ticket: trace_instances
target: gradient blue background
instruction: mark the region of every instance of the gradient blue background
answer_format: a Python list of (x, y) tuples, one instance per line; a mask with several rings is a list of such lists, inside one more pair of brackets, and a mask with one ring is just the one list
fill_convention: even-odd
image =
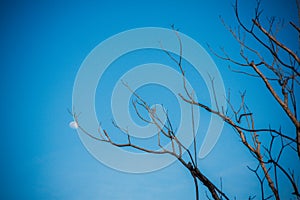
[[(220, 22), (219, 15), (223, 17), (228, 24), (235, 25), (232, 6), (233, 1), (161, 1), (148, 1), (0, 1), (0, 38), (1, 64), (0, 71), (1, 105), (1, 135), (0, 146), (1, 166), (0, 199), (175, 199), (194, 199), (194, 185), (189, 173), (177, 162), (162, 170), (153, 173), (136, 175), (123, 173), (110, 169), (96, 160), (86, 151), (75, 131), (69, 128), (68, 124), (72, 119), (67, 111), (72, 105), (72, 89), (76, 74), (83, 60), (96, 45), (110, 36), (129, 29), (148, 26), (155, 26), (169, 28), (172, 24), (204, 46), (208, 43), (215, 48), (222, 45), (232, 54), (237, 56), (239, 48), (230, 35)], [(245, 199), (250, 195), (258, 194), (259, 189), (254, 175), (247, 170), (246, 166), (254, 163), (231, 128), (225, 127), (219, 142), (209, 156), (200, 162), (202, 169), (215, 183), (219, 183), (219, 178), (223, 176), (223, 186), (231, 198)], [(285, 117), (280, 111), (275, 114), (273, 108), (279, 108), (270, 98), (269, 94), (256, 86), (263, 84), (259, 81), (231, 73), (227, 69), (228, 64), (213, 57), (224, 78), (225, 87), (231, 89), (236, 98), (246, 87), (251, 107), (257, 114), (258, 124), (265, 125), (271, 123), (277, 128), (280, 124), (290, 129)], [(262, 5), (267, 15), (276, 15), (297, 22), (297, 15), (294, 1), (269, 1), (265, 0)], [(240, 2), (240, 10), (247, 15), (253, 14), (253, 3)], [(297, 48), (291, 32), (285, 39), (288, 45)], [(287, 159), (285, 163), (292, 166), (299, 160)], [(201, 187), (201, 196), (205, 195), (205, 188)], [(261, 118), (259, 113), (266, 113)]]

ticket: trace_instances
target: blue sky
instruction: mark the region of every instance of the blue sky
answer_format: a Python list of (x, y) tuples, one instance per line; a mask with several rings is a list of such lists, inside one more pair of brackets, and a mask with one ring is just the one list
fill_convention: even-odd
[[(1, 65), (0, 69), (1, 79), (1, 147), (1, 180), (0, 199), (157, 199), (194, 199), (194, 185), (189, 173), (177, 162), (164, 169), (149, 174), (127, 174), (108, 168), (90, 155), (86, 150), (75, 131), (69, 128), (68, 124), (72, 119), (67, 110), (72, 107), (72, 93), (74, 80), (82, 62), (91, 50), (102, 41), (115, 34), (129, 29), (149, 26), (169, 28), (172, 24), (204, 46), (207, 42), (213, 47), (223, 46), (231, 53), (237, 55), (239, 48), (220, 22), (219, 15), (223, 17), (228, 24), (235, 25), (231, 1), (129, 1), (0, 1), (0, 36)], [(231, 197), (236, 196), (241, 200), (258, 191), (255, 177), (245, 169), (253, 161), (230, 128), (225, 127), (218, 143), (208, 157), (200, 161), (203, 171), (217, 183), (222, 176), (224, 188)], [(273, 115), (273, 107), (279, 108), (274, 102), (269, 103), (270, 95), (255, 85), (262, 84), (257, 80), (243, 77), (229, 72), (227, 68), (228, 64), (213, 57), (223, 77), (226, 89), (231, 88), (232, 94), (238, 97), (238, 93), (246, 88), (250, 106), (257, 115), (258, 125), (272, 124), (278, 128), (280, 124), (289, 128), (286, 118), (280, 113)], [(288, 20), (296, 18), (294, 1), (266, 1), (262, 4), (266, 14), (284, 17)], [(252, 14), (251, 3), (241, 2), (241, 8), (247, 15)], [(295, 47), (291, 37), (285, 37), (287, 44)], [(286, 164), (292, 164), (296, 160), (286, 160)], [(110, 116), (104, 116), (104, 120), (110, 121)], [(231, 162), (224, 162), (229, 156)], [(201, 187), (202, 196), (205, 188)], [(261, 112), (267, 113), (260, 117)], [(258, 93), (261, 98), (257, 100)]]

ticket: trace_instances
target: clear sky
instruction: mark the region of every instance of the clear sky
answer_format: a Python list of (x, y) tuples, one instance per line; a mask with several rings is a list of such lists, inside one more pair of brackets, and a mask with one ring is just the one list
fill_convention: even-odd
[[(115, 34), (129, 29), (149, 26), (168, 28), (173, 24), (182, 32), (193, 38), (206, 48), (206, 42), (215, 48), (222, 46), (230, 53), (237, 56), (239, 48), (219, 20), (220, 15), (230, 25), (235, 26), (232, 1), (197, 1), (187, 0), (161, 1), (157, 0), (149, 1), (33, 1), (2, 1), (0, 3), (0, 52), (1, 64), (0, 69), (1, 107), (1, 137), (0, 146), (1, 164), (0, 199), (129, 199), (133, 200), (144, 199), (194, 199), (194, 186), (190, 174), (177, 162), (161, 170), (145, 174), (128, 174), (111, 169), (98, 161), (88, 153), (75, 131), (69, 128), (68, 123), (73, 119), (66, 110), (72, 108), (72, 93), (74, 80), (82, 62), (91, 50), (102, 41)], [(252, 165), (253, 161), (231, 128), (225, 127), (218, 143), (209, 156), (199, 162), (202, 169), (217, 184), (222, 176), (224, 191), (228, 191), (230, 197), (237, 196), (238, 199), (245, 199), (250, 195), (257, 194), (259, 190), (255, 176), (246, 169), (246, 165)], [(213, 57), (222, 75), (226, 89), (231, 88), (232, 94), (238, 97), (238, 92), (247, 88), (250, 106), (257, 115), (258, 125), (266, 125), (270, 123), (275, 127), (283, 126), (289, 128), (286, 118), (279, 112), (274, 114), (274, 106), (278, 108), (276, 104), (270, 100), (270, 95), (258, 86), (263, 84), (256, 80), (231, 73), (227, 68), (228, 64)], [(265, 1), (262, 6), (266, 15), (276, 15), (297, 22), (295, 4), (293, 0), (281, 1)], [(241, 11), (249, 15), (253, 13), (252, 4), (248, 1), (240, 3)], [(290, 37), (286, 37), (287, 44), (295, 47), (295, 41)], [(292, 165), (296, 160), (286, 160), (286, 165)], [(103, 116), (103, 122), (111, 120), (109, 116)], [(201, 196), (205, 195), (203, 186), (200, 186)]]

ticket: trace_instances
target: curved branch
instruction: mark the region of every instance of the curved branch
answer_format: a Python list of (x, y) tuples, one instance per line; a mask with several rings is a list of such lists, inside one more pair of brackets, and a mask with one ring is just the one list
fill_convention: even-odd
[[(264, 29), (257, 20), (253, 19), (252, 21), (256, 27), (257, 26), (271, 41), (272, 41), (283, 49), (289, 54), (296, 60), (299, 65), (300, 63), (300, 58), (291, 50), (285, 46), (285, 45), (278, 41), (279, 40), (275, 38)], [(294, 67), (293, 69), (295, 70)], [(299, 71), (298, 74), (299, 76)], [(295, 72), (297, 72), (296, 70)]]

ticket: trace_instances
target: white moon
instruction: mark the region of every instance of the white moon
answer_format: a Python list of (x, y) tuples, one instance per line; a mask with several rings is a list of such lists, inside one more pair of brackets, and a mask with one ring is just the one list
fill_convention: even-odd
[(69, 123), (70, 128), (75, 129), (79, 128), (78, 127), (78, 126), (77, 122), (73, 121)]

